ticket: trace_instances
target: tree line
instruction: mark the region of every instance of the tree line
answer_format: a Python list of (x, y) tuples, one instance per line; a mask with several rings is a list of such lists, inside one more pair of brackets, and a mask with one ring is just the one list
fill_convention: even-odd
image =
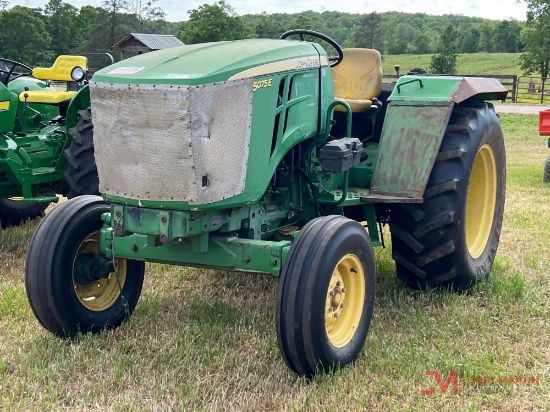
[[(189, 19), (183, 22), (168, 22), (162, 9), (155, 5), (157, 0), (104, 0), (100, 7), (84, 6), (79, 9), (61, 0), (50, 0), (43, 9), (18, 6), (10, 8), (8, 0), (0, 0), (0, 55), (32, 65), (51, 62), (59, 54), (91, 52), (111, 52), (111, 46), (132, 32), (176, 35), (187, 44), (192, 43), (249, 38), (278, 38), (284, 31), (295, 28), (312, 29), (328, 35), (344, 47), (365, 47), (378, 49), (383, 54), (433, 54), (441, 59), (432, 62), (432, 70), (452, 71), (452, 67), (445, 67), (459, 53), (492, 52), (523, 52), (527, 60), (536, 61), (534, 72), (545, 69), (540, 62), (540, 49), (550, 38), (540, 34), (550, 30), (549, 18), (550, 0), (527, 0), (529, 10), (526, 22), (513, 19), (498, 21), (452, 14), (439, 16), (417, 13), (412, 14), (397, 12), (358, 14), (329, 11), (320, 12), (308, 11), (296, 14), (276, 13), (237, 15), (231, 5), (223, 0), (203, 5), (188, 11)], [(525, 63), (527, 72), (529, 64)]]

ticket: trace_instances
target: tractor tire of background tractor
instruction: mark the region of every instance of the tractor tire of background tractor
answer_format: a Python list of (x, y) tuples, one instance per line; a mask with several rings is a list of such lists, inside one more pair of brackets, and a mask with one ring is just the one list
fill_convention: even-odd
[(550, 182), (550, 157), (548, 157), (545, 164), (543, 180), (545, 181), (543, 182)]
[(491, 269), (499, 242), (505, 202), (506, 165), (504, 141), (499, 119), (492, 104), (472, 99), (454, 107), (424, 194), (424, 201), (420, 204), (404, 204), (392, 206), (390, 221), (393, 259), (396, 263), (398, 277), (413, 288), (425, 289), (439, 286), (450, 287), (456, 291), (465, 290), (488, 275)]
[(65, 179), (70, 189), (67, 195), (68, 199), (83, 195), (99, 195), (99, 182), (94, 154), (93, 129), (91, 109), (90, 105), (87, 109), (78, 111), (79, 121), (75, 127), (68, 130), (72, 138), (72, 142), (67, 150), (63, 151), (68, 162), (68, 167), (64, 174)]
[(277, 334), (280, 351), (287, 365), (297, 374), (310, 378), (317, 373), (327, 373), (339, 367), (343, 367), (355, 361), (361, 351), (367, 336), (373, 312), (376, 278), (376, 267), (373, 249), (368, 233), (359, 223), (341, 216), (327, 216), (314, 219), (305, 225), (292, 245), (282, 270), (278, 288), (276, 318)]
[(9, 226), (17, 226), (23, 223), (27, 220), (34, 220), (35, 218), (44, 216), (44, 212), (50, 203), (44, 202), (28, 202), (12, 199), (0, 199), (0, 224), (3, 229)]
[(33, 235), (28, 249), (25, 270), (25, 283), (28, 300), (36, 317), (45, 328), (60, 337), (72, 337), (81, 332), (97, 332), (120, 325), (132, 312), (136, 305), (142, 289), (145, 266), (144, 262), (121, 259), (116, 259), (117, 276), (107, 260), (98, 255), (100, 229), (103, 225), (100, 215), (110, 211), (110, 207), (100, 196), (81, 196), (58, 205), (41, 221)]

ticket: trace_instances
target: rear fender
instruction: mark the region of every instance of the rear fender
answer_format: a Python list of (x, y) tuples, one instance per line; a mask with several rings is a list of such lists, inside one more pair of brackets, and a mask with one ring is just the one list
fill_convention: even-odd
[(421, 201), (454, 106), (470, 98), (485, 100), (505, 100), (508, 91), (495, 79), (478, 78), (415, 76), (404, 76), (399, 79), (388, 101), (388, 106), (380, 141), (378, 161), (373, 173), (371, 193), (382, 197), (393, 196)]
[(0, 83), (0, 133), (7, 133), (12, 131), (14, 127), (17, 110), (18, 96), (10, 91), (4, 84)]
[(80, 110), (87, 109), (90, 104), (90, 99), (89, 86), (87, 85), (82, 88), (79, 91), (73, 98), (69, 104), (67, 111), (66, 118), (66, 130), (68, 135), (69, 129), (75, 126), (78, 122), (78, 111)]
[[(76, 126), (79, 120), (78, 111), (89, 108), (90, 102), (90, 98), (89, 87), (86, 85), (78, 91), (78, 92), (72, 99), (68, 106), (66, 114), (65, 135), (65, 142), (63, 146), (62, 151), (66, 150), (72, 144), (72, 138), (69, 132), (70, 129)], [(68, 167), (67, 159), (63, 156), (61, 156), (56, 166), (56, 170), (63, 171)]]

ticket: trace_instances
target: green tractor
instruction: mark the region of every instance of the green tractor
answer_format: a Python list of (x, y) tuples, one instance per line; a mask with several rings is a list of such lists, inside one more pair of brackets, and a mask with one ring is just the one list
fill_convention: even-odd
[[(375, 50), (343, 49), (329, 37), (307, 30), (292, 30), (277, 40), (260, 39), (190, 45), (136, 56), (97, 72), (88, 86), (93, 108), (95, 154), (102, 196), (82, 196), (60, 204), (42, 220), (31, 241), (26, 262), (26, 288), (31, 307), (42, 325), (57, 336), (68, 337), (118, 326), (133, 311), (141, 292), (146, 262), (269, 274), (279, 278), (276, 315), (276, 330), (281, 353), (288, 366), (299, 375), (310, 377), (354, 362), (363, 347), (370, 325), (375, 297), (376, 268), (373, 247), (383, 245), (382, 224), (389, 224), (398, 276), (414, 288), (430, 288), (440, 286), (463, 290), (490, 274), (498, 245), (505, 200), (505, 150), (499, 118), (488, 99), (504, 100), (507, 91), (497, 80), (453, 77), (403, 76), (394, 85), (383, 85), (380, 54)], [(305, 41), (305, 36), (317, 37), (331, 44), (338, 52), (331, 57), (318, 42)]]
[[(85, 93), (77, 94), (86, 80), (87, 57), (62, 55), (57, 58), (53, 66), (49, 68), (31, 68), (14, 60), (0, 59), (0, 227), (20, 224), (24, 220), (42, 215), (48, 204), (58, 200), (54, 193), (63, 194), (72, 197), (82, 194), (98, 194), (98, 181), (93, 154), (92, 128), (89, 94)], [(61, 84), (65, 90), (58, 90)]]

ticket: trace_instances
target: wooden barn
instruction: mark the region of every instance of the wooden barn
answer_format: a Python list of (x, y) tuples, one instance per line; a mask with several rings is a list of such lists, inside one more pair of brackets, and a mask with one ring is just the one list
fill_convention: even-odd
[(130, 33), (129, 35), (112, 46), (112, 49), (119, 49), (121, 54), (121, 59), (127, 58), (135, 55), (168, 48), (183, 46), (185, 44), (173, 35), (146, 34), (138, 33)]

